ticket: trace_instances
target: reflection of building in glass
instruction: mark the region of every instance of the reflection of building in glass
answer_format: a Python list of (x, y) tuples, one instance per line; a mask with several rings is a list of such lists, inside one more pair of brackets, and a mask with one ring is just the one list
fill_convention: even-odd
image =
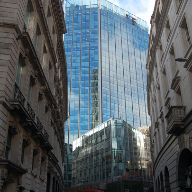
[(65, 15), (67, 31), (64, 38), (64, 42), (67, 59), (68, 80), (69, 94), (69, 118), (66, 127), (66, 139), (70, 144), (79, 137), (108, 119), (112, 117), (120, 117), (131, 125), (136, 128), (150, 125), (150, 120), (148, 117), (146, 109), (147, 102), (146, 97), (146, 58), (148, 47), (148, 31), (146, 22), (105, 0), (100, 1), (94, 0), (67, 0), (65, 8)]
[(150, 138), (143, 134), (121, 119), (112, 118), (88, 132), (73, 142), (73, 150), (72, 173), (72, 185), (74, 186), (82, 184), (82, 182), (87, 183), (110, 180), (123, 175), (127, 174), (130, 176), (136, 177), (138, 176), (146, 178), (148, 163), (151, 159), (150, 152)]
[(69, 146), (66, 142), (65, 144), (65, 152), (64, 167), (64, 181), (65, 187), (69, 187), (71, 186), (72, 170), (72, 146), (70, 143)]
[(92, 121), (91, 126), (90, 128), (92, 129), (98, 125), (99, 125), (99, 98), (98, 81), (98, 69), (93, 69), (91, 75), (91, 96), (90, 101), (91, 103), (90, 108), (92, 115)]
[(148, 32), (147, 23), (139, 18), (105, 0), (98, 1), (96, 0), (67, 0), (65, 7), (65, 16), (67, 32), (64, 37), (64, 43), (67, 61), (68, 83), (68, 108), (69, 118), (66, 124), (65, 142), (69, 144), (93, 128), (112, 117), (120, 117), (131, 125), (136, 128), (150, 125), (150, 120), (147, 114), (147, 96), (146, 87), (147, 83), (146, 66), (146, 59), (148, 48)]

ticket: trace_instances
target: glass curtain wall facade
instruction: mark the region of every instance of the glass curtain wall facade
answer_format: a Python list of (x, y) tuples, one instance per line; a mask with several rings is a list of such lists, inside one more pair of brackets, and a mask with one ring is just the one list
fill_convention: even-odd
[(65, 50), (67, 57), (68, 82), (69, 92), (69, 118), (66, 127), (66, 140), (71, 144), (76, 139), (88, 131), (97, 126), (101, 123), (112, 117), (120, 117), (136, 128), (150, 125), (150, 119), (147, 114), (147, 94), (146, 87), (147, 83), (146, 66), (146, 61), (148, 46), (148, 30), (146, 22), (107, 1), (103, 0), (99, 1), (95, 0), (70, 0), (66, 2), (65, 11), (65, 17), (67, 29), (67, 33), (64, 37)]
[(146, 87), (147, 83), (146, 66), (146, 60), (148, 48), (148, 41), (149, 37), (146, 22), (140, 19), (111, 3), (104, 0), (101, 1), (100, 19), (101, 27), (101, 61), (102, 75), (101, 73), (102, 88), (101, 93), (102, 97), (102, 122), (112, 117), (120, 117), (136, 128), (148, 125), (150, 125), (150, 120), (147, 114), (147, 94)]
[(73, 142), (73, 150), (72, 173), (72, 185), (76, 186), (80, 184), (86, 184), (96, 182), (105, 182), (108, 180), (114, 180), (118, 177), (126, 174), (129, 176), (146, 178), (147, 168), (147, 163), (151, 160), (150, 145), (150, 138), (144, 134), (134, 128), (123, 120), (116, 118), (111, 118), (111, 119), (91, 130)]
[(98, 78), (98, 70), (99, 66), (98, 57), (98, 7), (97, 0), (95, 1), (83, 0), (77, 0), (73, 1), (67, 1), (65, 6), (66, 10), (65, 17), (67, 29), (67, 33), (64, 38), (64, 42), (66, 54), (67, 62), (68, 77), (69, 97), (69, 101), (68, 105), (69, 111), (69, 119), (66, 126), (66, 141), (70, 140), (69, 141), (70, 144), (81, 135), (85, 133), (99, 124), (99, 101)]
[(147, 114), (147, 94), (146, 87), (147, 83), (146, 64), (146, 60), (148, 48), (148, 41), (149, 37), (148, 32), (147, 23), (139, 18), (109, 2), (105, 0), (98, 1), (96, 0), (67, 0), (65, 6), (65, 18), (67, 33), (64, 37), (64, 43), (67, 62), (68, 84), (68, 112), (69, 117), (66, 125), (65, 142), (70, 145), (75, 140), (90, 130), (112, 117), (120, 117), (125, 121), (136, 128), (150, 125), (150, 119)]

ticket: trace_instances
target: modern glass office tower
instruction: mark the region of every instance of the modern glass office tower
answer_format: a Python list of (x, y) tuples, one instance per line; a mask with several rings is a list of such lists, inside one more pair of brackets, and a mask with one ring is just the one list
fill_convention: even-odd
[(95, 182), (104, 182), (114, 180), (119, 176), (125, 175), (135, 177), (141, 177), (146, 180), (149, 177), (147, 167), (148, 169), (148, 163), (151, 162), (150, 143), (150, 139), (149, 135), (144, 134), (134, 128), (130, 125), (124, 121), (118, 118), (112, 118), (107, 121), (103, 123), (95, 128), (91, 130), (73, 142), (73, 150), (72, 173), (72, 186), (77, 186), (83, 184), (87, 184)]
[(146, 87), (147, 83), (146, 64), (146, 60), (148, 48), (148, 41), (149, 37), (148, 32), (147, 23), (139, 18), (111, 3), (105, 0), (67, 0), (65, 6), (65, 18), (67, 33), (64, 37), (64, 44), (67, 61), (68, 81), (68, 112), (69, 118), (66, 124), (65, 141), (70, 145), (75, 140), (90, 130), (112, 117), (119, 117), (131, 125), (136, 128), (150, 125), (150, 120), (147, 114), (147, 94)]
[(146, 67), (146, 61), (148, 46), (148, 30), (146, 22), (136, 17), (128, 12), (105, 0), (100, 1), (94, 0), (70, 0), (66, 2), (65, 11), (65, 16), (67, 31), (64, 38), (64, 42), (67, 61), (69, 97), (68, 101), (69, 111), (69, 118), (66, 127), (66, 139), (70, 144), (80, 136), (108, 119), (112, 117), (120, 117), (136, 128), (148, 125), (150, 125), (150, 120), (147, 114)]

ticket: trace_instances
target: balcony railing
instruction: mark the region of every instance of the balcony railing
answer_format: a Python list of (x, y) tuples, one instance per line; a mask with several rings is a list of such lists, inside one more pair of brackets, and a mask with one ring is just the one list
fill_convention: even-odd
[(37, 126), (42, 133), (43, 130), (43, 126), (38, 117), (37, 118)]
[(49, 139), (49, 134), (48, 133), (43, 126), (38, 117), (36, 118), (37, 122), (37, 126), (39, 129), (44, 135), (47, 140)]
[(30, 116), (34, 121), (35, 119), (35, 113), (31, 107), (29, 103), (27, 103), (27, 110)]
[(177, 132), (181, 130), (184, 126), (184, 125), (183, 121), (182, 121), (186, 113), (185, 110), (185, 106), (171, 106), (166, 116), (165, 117), (167, 121), (167, 130), (166, 130), (168, 134), (177, 134)]
[(49, 139), (49, 135), (45, 129), (44, 130), (44, 135), (47, 140)]
[(14, 101), (19, 101), (24, 107), (25, 102), (25, 98), (21, 92), (18, 85), (17, 84), (16, 82), (15, 85), (14, 97)]
[[(15, 83), (14, 99), (14, 101), (19, 101), (24, 107), (25, 102), (25, 98), (21, 92), (18, 85)], [(41, 132), (44, 132), (44, 135), (47, 140), (49, 139), (49, 135), (45, 129), (44, 130), (43, 126), (38, 117), (37, 116), (36, 121), (37, 126)], [(27, 103), (27, 111), (31, 118), (31, 119), (35, 120), (35, 113), (31, 107), (29, 103)], [(61, 122), (59, 121), (58, 121), (59, 123)]]

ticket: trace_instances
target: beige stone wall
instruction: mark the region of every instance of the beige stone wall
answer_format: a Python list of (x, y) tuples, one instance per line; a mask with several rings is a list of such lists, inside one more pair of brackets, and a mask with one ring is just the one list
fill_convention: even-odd
[[(191, 154), (191, 131), (192, 127), (191, 123), (192, 95), (192, 75), (191, 70), (192, 44), (188, 42), (185, 27), (187, 23), (190, 41), (192, 40), (192, 23), (191, 25), (192, 14), (191, 10), (192, 6), (192, 2), (188, 0), (184, 0), (180, 1), (176, 0), (156, 0), (154, 11), (151, 20), (151, 29), (149, 47), (147, 66), (148, 74), (148, 111), (151, 117), (151, 136), (154, 167), (154, 179), (156, 191), (160, 190), (173, 191), (183, 191), (186, 186), (184, 186), (186, 182), (184, 172), (180, 170), (183, 169), (185, 172), (191, 164), (187, 160), (182, 162), (185, 166), (181, 165), (181, 159), (187, 154)], [(187, 62), (179, 62), (174, 60), (179, 57), (188, 58)], [(169, 174), (167, 178), (167, 169)], [(169, 185), (167, 179), (169, 177)]]
[[(63, 44), (63, 33), (65, 33), (65, 26), (64, 19), (58, 22), (58, 18), (64, 18), (60, 0), (53, 1), (43, 0), (31, 0), (27, 1), (23, 0), (1, 0), (0, 4), (0, 103), (0, 180), (1, 184), (0, 191), (7, 192), (20, 190), (27, 191), (46, 191), (47, 176), (50, 177), (49, 188), (55, 187), (59, 190), (63, 190), (64, 136), (64, 123), (67, 118), (67, 77), (65, 56)], [(22, 64), (22, 69), (20, 79), (20, 83), (16, 89), (16, 78), (19, 59)], [(29, 4), (30, 10), (30, 14), (27, 28), (24, 23), (26, 14), (27, 4)], [(11, 148), (8, 150), (7, 140), (9, 130), (12, 136)], [(25, 141), (24, 156), (24, 162), (22, 162), (22, 149), (23, 141)], [(37, 26), (39, 26), (40, 32), (36, 44), (36, 38)], [(31, 98), (28, 103), (30, 85), (32, 81)], [(10, 151), (7, 158), (7, 151)], [(22, 103), (22, 98), (26, 101)]]

